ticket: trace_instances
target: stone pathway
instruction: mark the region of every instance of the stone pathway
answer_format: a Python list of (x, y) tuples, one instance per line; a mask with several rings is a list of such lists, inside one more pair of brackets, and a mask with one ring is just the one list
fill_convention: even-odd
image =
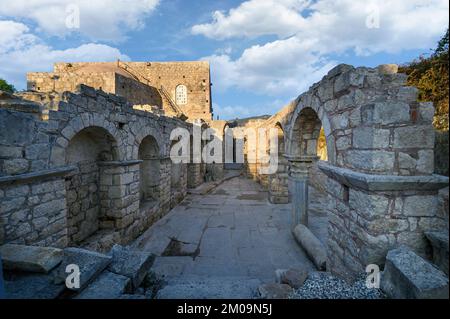
[[(157, 275), (163, 277), (169, 284), (160, 294), (160, 298), (203, 298), (209, 296), (219, 298), (240, 298), (251, 297), (252, 288), (256, 288), (259, 283), (275, 281), (275, 270), (296, 267), (301, 267), (307, 270), (314, 270), (314, 266), (296, 242), (290, 231), (290, 204), (275, 205), (268, 202), (267, 193), (255, 182), (244, 177), (237, 177), (226, 181), (213, 190), (210, 194), (202, 195), (189, 194), (182, 203), (173, 209), (163, 218), (156, 223), (132, 244), (133, 248), (153, 253), (158, 256), (152, 269)], [(320, 219), (313, 219), (313, 223), (318, 225), (324, 222)]]

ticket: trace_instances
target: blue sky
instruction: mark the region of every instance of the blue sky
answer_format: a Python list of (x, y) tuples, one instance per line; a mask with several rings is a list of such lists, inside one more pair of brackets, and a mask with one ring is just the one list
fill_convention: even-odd
[[(448, 0), (251, 0), (247, 1), (199, 0), (20, 0), (12, 1), (0, 0), (0, 77), (12, 82), (18, 89), (25, 89), (25, 72), (51, 70), (54, 61), (112, 61), (118, 58), (135, 61), (165, 61), (210, 60), (213, 85), (213, 103), (216, 115), (223, 119), (228, 119), (273, 113), (301, 93), (327, 73), (330, 68), (340, 63), (369, 66), (374, 66), (385, 63), (404, 63), (432, 49), (448, 27)], [(71, 24), (79, 17), (79, 24)]]

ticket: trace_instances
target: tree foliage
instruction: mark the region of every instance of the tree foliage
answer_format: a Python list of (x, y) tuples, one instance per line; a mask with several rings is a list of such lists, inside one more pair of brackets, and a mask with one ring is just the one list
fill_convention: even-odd
[(0, 78), (0, 89), (1, 91), (5, 91), (11, 93), (15, 92), (15, 90), (14, 86), (8, 83), (4, 80)]
[(432, 54), (427, 57), (422, 56), (410, 63), (401, 67), (400, 72), (408, 74), (408, 85), (415, 86), (419, 89), (419, 101), (432, 101), (436, 109), (433, 123), (436, 129), (443, 131), (448, 131), (449, 127), (449, 122), (448, 118), (449, 112), (449, 32), (447, 28), (446, 33), (438, 43), (436, 48)]

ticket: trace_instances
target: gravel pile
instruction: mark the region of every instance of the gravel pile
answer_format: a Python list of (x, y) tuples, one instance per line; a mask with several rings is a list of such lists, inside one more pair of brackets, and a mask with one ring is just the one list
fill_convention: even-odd
[(297, 289), (292, 296), (292, 299), (382, 299), (386, 297), (381, 290), (370, 288), (372, 289), (367, 288), (365, 282), (366, 274), (362, 274), (358, 280), (352, 285), (347, 284), (345, 281), (325, 272), (313, 272), (308, 277), (301, 288)]

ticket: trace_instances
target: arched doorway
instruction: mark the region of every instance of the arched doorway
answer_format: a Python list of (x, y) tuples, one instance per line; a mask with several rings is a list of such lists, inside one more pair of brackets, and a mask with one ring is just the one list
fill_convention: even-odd
[(293, 207), (293, 227), (299, 223), (307, 225), (316, 236), (325, 244), (327, 236), (327, 224), (326, 205), (327, 201), (326, 184), (327, 179), (326, 175), (321, 172), (317, 165), (320, 160), (328, 160), (328, 153), (326, 137), (322, 122), (315, 110), (309, 107), (305, 107), (299, 113), (292, 128), (290, 150), (288, 157), (289, 161), (289, 194)]
[(138, 154), (138, 158), (142, 161), (140, 165), (140, 205), (141, 207), (155, 204), (160, 199), (160, 166), (159, 147), (157, 141), (153, 136), (149, 135), (143, 139), (139, 147)]
[(108, 190), (100, 188), (102, 184), (108, 184), (101, 180), (105, 178), (99, 166), (101, 162), (117, 160), (117, 152), (116, 141), (104, 128), (96, 127), (88, 127), (77, 133), (69, 142), (66, 151), (66, 164), (77, 168), (66, 180), (68, 227), (68, 231), (69, 245), (78, 245), (103, 227), (102, 222), (107, 220), (102, 211), (101, 201), (108, 200)]

